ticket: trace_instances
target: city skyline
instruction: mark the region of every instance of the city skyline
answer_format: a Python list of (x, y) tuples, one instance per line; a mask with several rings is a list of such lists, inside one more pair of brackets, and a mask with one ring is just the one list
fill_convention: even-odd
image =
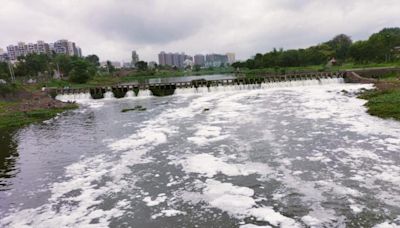
[(82, 57), (82, 51), (80, 47), (75, 44), (77, 43), (65, 39), (61, 39), (50, 43), (46, 42), (42, 40), (39, 40), (35, 42), (27, 42), (19, 41), (16, 43), (7, 45), (5, 49), (0, 48), (0, 61), (4, 61), (7, 59), (12, 61), (16, 61), (20, 56), (25, 56), (29, 54), (51, 54), (52, 52), (56, 54), (63, 54), (71, 56), (75, 56)]
[[(326, 41), (341, 33), (349, 34), (354, 40), (366, 39), (371, 33), (377, 32), (383, 27), (398, 27), (400, 2), (395, 0), (377, 1), (364, 1), (360, 0), (346, 1), (342, 0), (326, 2), (316, 1), (273, 0), (269, 1), (256, 0), (245, 2), (236, 0), (227, 2), (206, 0), (194, 2), (175, 0), (164, 2), (159, 0), (145, 1), (121, 1), (117, 4), (110, 0), (95, 1), (91, 0), (79, 2), (67, 1), (62, 2), (46, 0), (34, 1), (16, 0), (14, 1), (4, 1), (0, 10), (0, 20), (3, 35), (0, 40), (0, 47), (4, 48), (9, 44), (26, 40), (56, 40), (63, 37), (78, 42), (86, 54), (96, 53), (101, 59), (129, 61), (131, 57), (131, 50), (136, 50), (144, 61), (155, 61), (160, 50), (184, 50), (188, 53), (224, 53), (232, 51), (236, 53), (238, 59), (246, 59), (258, 52), (265, 53), (275, 48), (301, 48)], [(206, 12), (200, 9), (208, 8)], [(364, 15), (368, 11), (368, 18)], [(90, 12), (96, 12), (95, 16)]]

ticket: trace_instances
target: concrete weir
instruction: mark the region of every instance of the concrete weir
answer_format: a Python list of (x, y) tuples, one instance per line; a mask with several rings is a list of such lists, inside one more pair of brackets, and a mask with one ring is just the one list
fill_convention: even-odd
[(350, 72), (331, 72), (329, 73), (315, 72), (309, 73), (298, 73), (282, 75), (264, 75), (248, 77), (239, 75), (234, 79), (207, 80), (203, 79), (170, 83), (141, 83), (143, 84), (133, 83), (121, 84), (110, 86), (95, 87), (84, 89), (69, 89), (71, 88), (58, 89), (55, 91), (57, 95), (70, 95), (85, 94), (85, 97), (88, 96), (93, 99), (109, 98), (111, 96), (118, 99), (119, 98), (141, 96), (164, 96), (173, 95), (176, 89), (187, 89), (192, 88), (198, 90), (201, 88), (208, 88), (209, 91), (211, 87), (257, 85), (273, 83), (297, 81), (318, 80), (325, 79), (342, 78), (346, 80), (346, 82), (351, 82), (353, 78), (351, 73), (349, 77), (347, 77)]

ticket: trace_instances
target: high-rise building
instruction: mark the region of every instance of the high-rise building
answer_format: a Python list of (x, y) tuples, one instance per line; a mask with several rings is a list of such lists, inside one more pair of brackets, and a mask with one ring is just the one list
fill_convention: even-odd
[(173, 54), (171, 53), (167, 53), (165, 57), (165, 65), (172, 66), (173, 66)]
[(73, 42), (68, 41), (68, 40), (63, 39), (55, 42), (54, 41), (53, 47), (53, 51), (57, 54), (63, 54), (71, 56), (77, 56), (81, 57), (81, 50), (79, 50), (80, 48), (76, 46), (77, 45)]
[(135, 50), (133, 51), (132, 52), (132, 59), (131, 64), (134, 68), (136, 64), (138, 61), (139, 63), (139, 56)]
[(205, 56), (201, 54), (198, 54), (194, 56), (194, 64), (202, 67), (205, 66)]
[(158, 56), (159, 61), (159, 65), (164, 66), (170, 66), (180, 68), (184, 68), (184, 61), (188, 59), (193, 59), (192, 57), (187, 55), (184, 53), (166, 53), (163, 51), (164, 52), (160, 52)]
[(231, 64), (235, 62), (236, 61), (235, 57), (235, 53), (226, 53), (226, 55), (228, 58), (228, 63)]
[(167, 65), (167, 53), (166, 53), (163, 51), (159, 53), (158, 58), (159, 65), (163, 66)]

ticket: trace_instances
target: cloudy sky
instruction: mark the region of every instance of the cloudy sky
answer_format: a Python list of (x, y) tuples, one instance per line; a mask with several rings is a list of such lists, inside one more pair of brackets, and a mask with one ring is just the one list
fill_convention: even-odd
[(385, 27), (400, 27), (400, 0), (250, 0), (0, 0), (0, 47), (4, 49), (8, 45), (20, 41), (29, 42), (40, 40), (51, 42), (62, 38), (74, 41), (81, 47), (85, 55), (95, 53), (103, 60), (129, 60), (131, 50), (137, 50), (141, 58), (147, 61), (157, 60), (157, 54), (161, 51), (184, 52), (188, 54), (205, 53), (218, 53), (235, 52), (238, 59), (245, 59), (257, 53), (270, 51), (273, 47), (294, 48), (304, 47), (329, 40), (336, 34), (343, 33), (350, 35), (354, 40), (365, 39), (371, 34)]

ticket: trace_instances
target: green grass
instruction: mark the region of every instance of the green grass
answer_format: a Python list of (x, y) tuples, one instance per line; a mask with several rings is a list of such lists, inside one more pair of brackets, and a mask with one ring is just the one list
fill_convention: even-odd
[(27, 112), (17, 112), (13, 111), (13, 107), (19, 104), (16, 102), (0, 102), (0, 129), (12, 129), (28, 125), (34, 123), (46, 120), (55, 117), (59, 113), (68, 110), (77, 108), (77, 105), (73, 104), (70, 104), (63, 108), (39, 109)]
[(358, 97), (368, 100), (365, 107), (368, 107), (368, 112), (372, 115), (377, 116), (383, 118), (392, 118), (400, 121), (400, 88), (394, 89), (382, 91), (374, 90), (366, 91)]
[(297, 67), (280, 67), (274, 68), (252, 69), (241, 69), (241, 72), (245, 74), (246, 75), (257, 75), (269, 73), (279, 73), (281, 74), (293, 72), (318, 72), (316, 71), (325, 72), (332, 72), (349, 70), (364, 69), (372, 68), (391, 67), (400, 67), (400, 63), (384, 63), (378, 64), (374, 63), (364, 64), (346, 63), (339, 66), (326, 67), (322, 65), (316, 65)]
[(393, 81), (398, 81), (398, 80), (400, 77), (400, 73), (396, 72), (392, 72), (379, 76), (379, 78), (377, 79), (381, 80), (390, 81), (388, 82)]

